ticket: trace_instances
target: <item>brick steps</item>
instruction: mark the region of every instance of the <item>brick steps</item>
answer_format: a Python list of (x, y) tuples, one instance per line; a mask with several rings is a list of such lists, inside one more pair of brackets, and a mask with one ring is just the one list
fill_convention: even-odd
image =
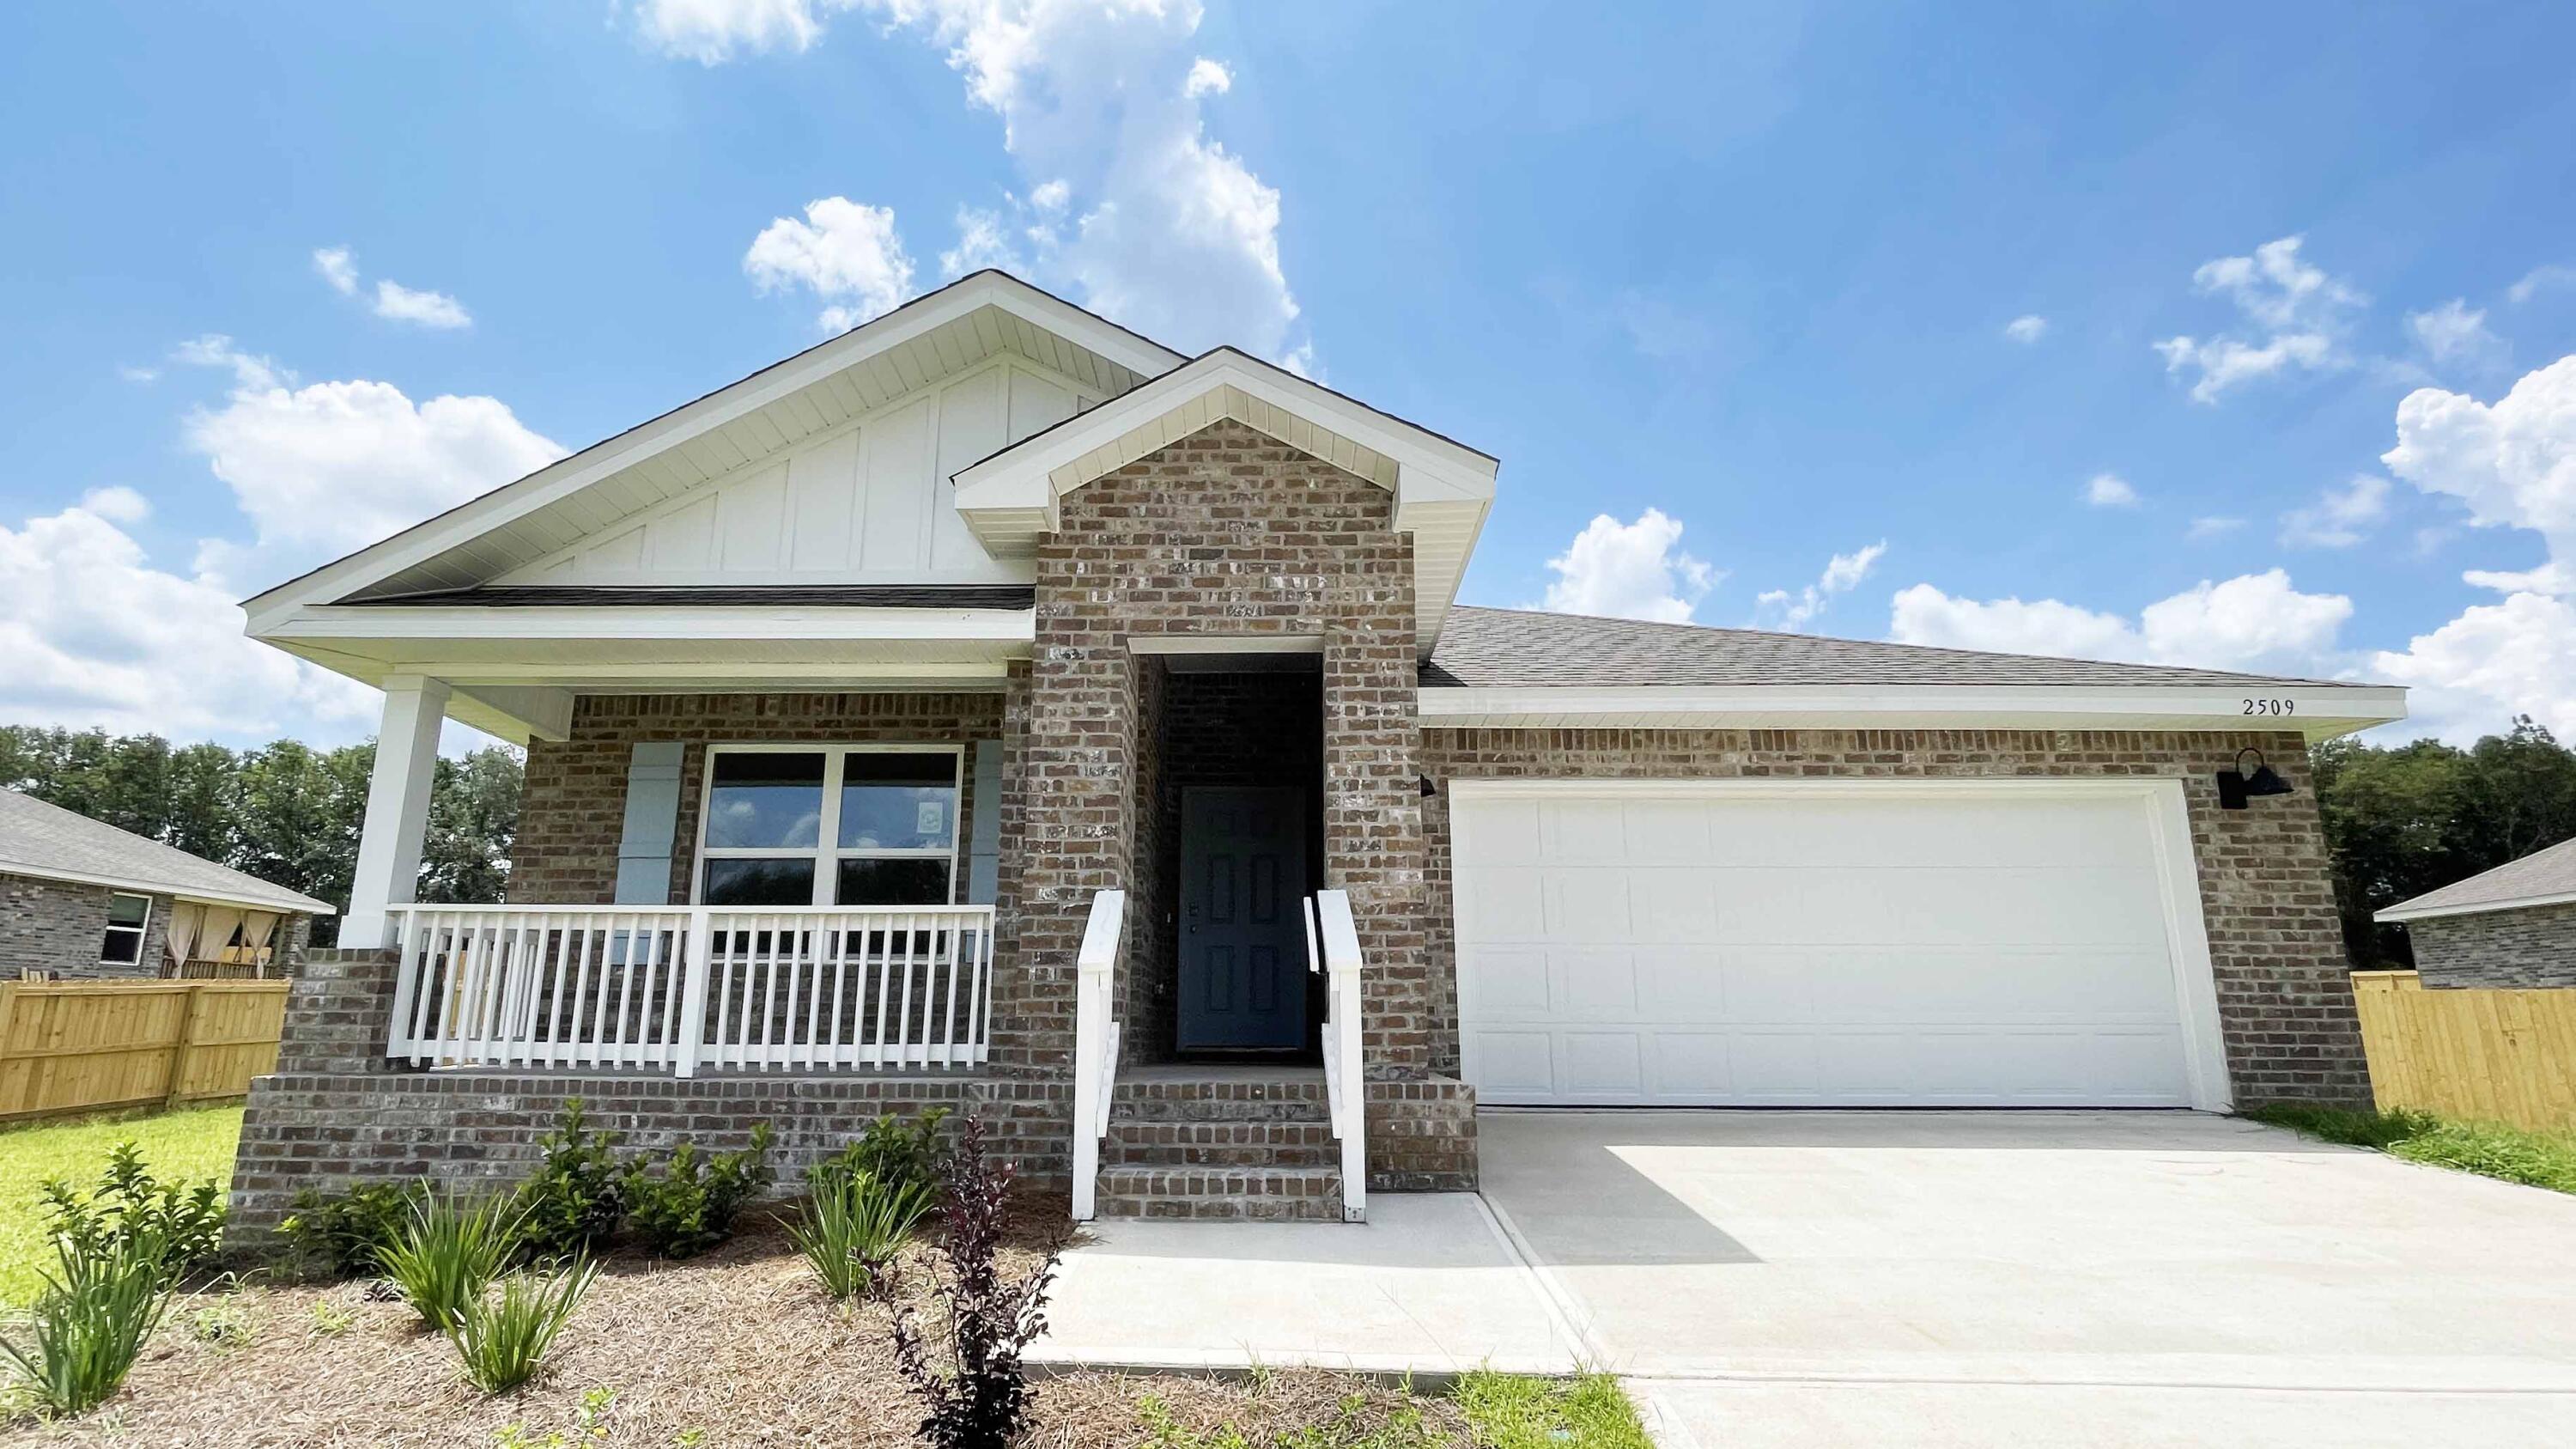
[(1342, 1206), (1339, 1168), (1169, 1167), (1122, 1165), (1101, 1169), (1096, 1210), (1103, 1218), (1339, 1222)]
[(1200, 1078), (1160, 1073), (1119, 1082), (1111, 1100), (1110, 1129), (1102, 1144), (1096, 1208), (1102, 1217), (1217, 1220), (1338, 1221), (1342, 1214), (1339, 1146), (1330, 1128), (1328, 1095), (1318, 1073), (1310, 1072), (1247, 1073), (1235, 1069)]

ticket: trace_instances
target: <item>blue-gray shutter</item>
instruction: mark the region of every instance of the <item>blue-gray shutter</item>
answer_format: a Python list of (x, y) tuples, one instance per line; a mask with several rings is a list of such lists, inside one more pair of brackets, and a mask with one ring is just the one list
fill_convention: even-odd
[(997, 740), (984, 740), (971, 743), (973, 791), (966, 904), (990, 904), (996, 900), (998, 880), (999, 821), (1002, 791), (1002, 743)]
[(681, 742), (646, 742), (633, 746), (627, 780), (623, 830), (619, 850), (615, 900), (617, 904), (668, 905), (684, 746)]

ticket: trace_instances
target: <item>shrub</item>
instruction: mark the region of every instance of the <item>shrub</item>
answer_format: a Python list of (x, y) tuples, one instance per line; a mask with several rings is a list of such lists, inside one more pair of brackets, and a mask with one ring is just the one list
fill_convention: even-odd
[(578, 1097), (568, 1100), (559, 1128), (539, 1141), (543, 1159), (537, 1173), (518, 1192), (519, 1233), (524, 1250), (535, 1259), (565, 1258), (589, 1253), (609, 1241), (626, 1215), (626, 1182), (612, 1150), (617, 1134), (587, 1129), (583, 1101)]
[(122, 1385), (142, 1347), (160, 1322), (169, 1301), (168, 1247), (147, 1234), (127, 1233), (103, 1239), (97, 1248), (86, 1248), (68, 1235), (55, 1239), (60, 1273), (45, 1275), (46, 1287), (27, 1319), (32, 1339), (25, 1345), (0, 1337), (0, 1352), (8, 1358), (25, 1388), (48, 1412), (80, 1414), (112, 1397)]
[(747, 1150), (701, 1158), (693, 1144), (685, 1141), (673, 1148), (661, 1177), (651, 1176), (640, 1161), (629, 1170), (623, 1187), (636, 1229), (655, 1254), (675, 1258), (691, 1257), (726, 1240), (740, 1208), (760, 1194), (774, 1178), (767, 1156), (772, 1134), (768, 1122), (754, 1126)]
[(1007, 1449), (1028, 1426), (1029, 1394), (1020, 1356), (1025, 1347), (1045, 1330), (1041, 1310), (1059, 1258), (1053, 1250), (1035, 1270), (1016, 1282), (1003, 1282), (996, 1264), (1013, 1167), (985, 1162), (981, 1120), (970, 1113), (946, 1166), (941, 1256), (947, 1266), (940, 1287), (947, 1306), (945, 1369), (935, 1363), (909, 1307), (897, 1315), (892, 1329), (898, 1370), (926, 1411), (917, 1433), (933, 1449)]
[(426, 1191), (416, 1198), (411, 1215), (380, 1254), (381, 1265), (406, 1303), (433, 1329), (450, 1333), (509, 1262), (515, 1250), (514, 1209), (493, 1200), (462, 1205), (441, 1194)]
[(504, 1281), (498, 1295), (479, 1298), (467, 1305), (460, 1321), (448, 1331), (471, 1381), (486, 1393), (501, 1393), (527, 1383), (542, 1366), (545, 1354), (598, 1275), (597, 1262), (584, 1257), (574, 1259), (552, 1274), (517, 1273)]
[(424, 1182), (372, 1184), (342, 1195), (326, 1195), (307, 1187), (294, 1198), (291, 1212), (278, 1229), (301, 1268), (317, 1266), (334, 1279), (361, 1276), (380, 1272), (380, 1255), (412, 1214), (416, 1200), (427, 1190)]
[(211, 1178), (188, 1185), (158, 1182), (145, 1167), (135, 1144), (129, 1141), (114, 1146), (95, 1189), (85, 1198), (61, 1179), (48, 1179), (41, 1188), (50, 1213), (49, 1235), (68, 1241), (80, 1257), (105, 1261), (122, 1257), (128, 1247), (148, 1247), (157, 1257), (154, 1268), (167, 1283), (212, 1257), (219, 1244), (226, 1214), (219, 1187)]
[(935, 1107), (909, 1118), (890, 1113), (879, 1116), (841, 1151), (816, 1163), (808, 1172), (808, 1185), (817, 1197), (862, 1173), (884, 1183), (917, 1185), (926, 1193), (936, 1193), (947, 1156), (942, 1146), (947, 1109)]
[(882, 1292), (887, 1285), (895, 1256), (930, 1207), (931, 1192), (923, 1183), (888, 1183), (863, 1172), (816, 1191), (798, 1220), (788, 1231), (832, 1298), (843, 1301), (863, 1292)]

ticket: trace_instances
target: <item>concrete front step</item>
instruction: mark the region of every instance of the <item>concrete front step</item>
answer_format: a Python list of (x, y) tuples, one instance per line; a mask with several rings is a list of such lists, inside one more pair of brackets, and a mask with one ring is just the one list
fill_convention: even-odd
[(1342, 1214), (1341, 1180), (1338, 1168), (1306, 1167), (1174, 1167), (1122, 1165), (1102, 1167), (1098, 1182), (1097, 1211), (1101, 1218), (1127, 1218), (1339, 1222)]

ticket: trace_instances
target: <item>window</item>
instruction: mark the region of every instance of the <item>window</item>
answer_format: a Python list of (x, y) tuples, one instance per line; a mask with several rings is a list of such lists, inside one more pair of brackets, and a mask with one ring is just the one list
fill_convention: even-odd
[(794, 746), (715, 745), (709, 751), (696, 900), (701, 904), (794, 907), (814, 905), (946, 905), (954, 899), (962, 750), (952, 746)]
[(102, 964), (133, 965), (140, 962), (151, 909), (150, 896), (115, 893), (110, 896), (108, 922), (100, 957)]

